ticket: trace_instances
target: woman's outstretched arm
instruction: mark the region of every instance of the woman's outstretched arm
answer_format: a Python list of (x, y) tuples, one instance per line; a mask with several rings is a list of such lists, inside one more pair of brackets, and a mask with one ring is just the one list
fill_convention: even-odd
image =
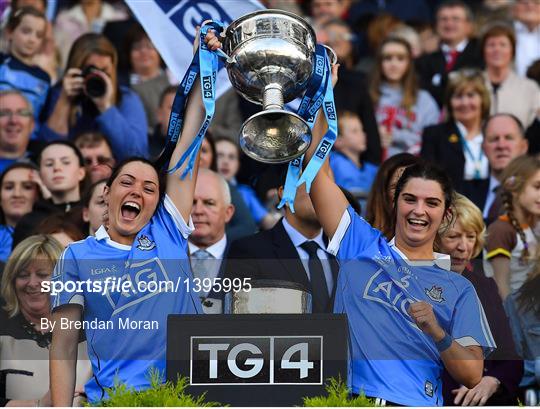
[[(201, 92), (200, 80), (198, 77), (194, 82), (186, 107), (183, 126), (180, 137), (170, 160), (170, 164), (169, 168), (173, 166), (187, 150), (195, 138), (202, 124), (205, 117), (205, 111), (202, 99)], [(193, 198), (199, 163), (199, 158), (196, 159), (193, 169), (192, 178), (188, 175), (181, 180), (181, 176), (186, 166), (188, 161), (174, 173), (168, 175), (167, 180), (167, 193), (182, 216), (185, 221), (189, 220), (193, 203)], [(214, 50), (221, 47), (221, 43), (213, 32), (209, 32), (205, 39), (209, 49)], [(195, 45), (198, 46), (199, 33), (197, 31)]]
[[(346, 198), (334, 180), (329, 167), (328, 155), (311, 186), (310, 196), (319, 221), (326, 235), (331, 239), (335, 233), (342, 217), (349, 204)], [(328, 126), (324, 114), (321, 109), (312, 131), (312, 142), (305, 156), (304, 165), (306, 165), (315, 153), (317, 147), (326, 132)], [(337, 81), (337, 73), (339, 65), (332, 66), (332, 80), (334, 86)]]

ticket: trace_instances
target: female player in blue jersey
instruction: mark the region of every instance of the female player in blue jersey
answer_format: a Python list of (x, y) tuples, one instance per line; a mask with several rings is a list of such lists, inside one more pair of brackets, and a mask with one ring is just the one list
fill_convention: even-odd
[[(86, 336), (94, 376), (84, 387), (90, 403), (105, 398), (105, 388), (112, 387), (117, 380), (137, 389), (144, 389), (150, 385), (149, 370), (155, 368), (163, 373), (165, 368), (166, 334), (167, 315), (174, 313), (202, 313), (198, 296), (187, 291), (183, 281), (191, 278), (187, 250), (187, 238), (193, 229), (190, 217), (198, 164), (193, 168), (193, 177), (180, 178), (183, 167), (168, 176), (166, 182), (150, 162), (137, 158), (126, 160), (115, 169), (106, 185), (103, 197), (108, 205), (108, 226), (100, 228), (95, 235), (69, 246), (58, 263), (50, 286), (59, 290), (57, 294), (52, 294), (53, 318), (53, 337), (50, 356), (52, 406), (71, 406), (75, 382), (76, 347), (79, 338), (80, 324), (85, 324)], [(195, 82), (187, 104), (182, 132), (170, 162), (175, 163), (191, 144), (204, 118), (204, 111), (199, 80)], [(217, 48), (217, 39), (207, 37), (206, 41), (210, 49)], [(175, 287), (155, 287), (171, 281)], [(119, 282), (128, 286), (114, 287)], [(74, 290), (73, 285), (83, 285)]]
[[(340, 264), (334, 311), (347, 314), (350, 333), (350, 351), (349, 384), (354, 394), (364, 393), (382, 402), (411, 406), (442, 406), (441, 375), (443, 365), (456, 380), (471, 389), (482, 379), (483, 353), (495, 347), (482, 307), (470, 282), (450, 270), (450, 257), (434, 252), (434, 243), (441, 223), (451, 223), (452, 215), (451, 208), (453, 192), (448, 175), (428, 164), (417, 164), (406, 169), (397, 184), (394, 199), (394, 215), (395, 237), (390, 242), (377, 230), (356, 214), (330, 175), (327, 160), (312, 185), (310, 194), (320, 222), (330, 241), (328, 251), (336, 255)], [(322, 112), (313, 132), (313, 140), (305, 162), (312, 157), (326, 129)], [(337, 73), (334, 66), (333, 77)]]

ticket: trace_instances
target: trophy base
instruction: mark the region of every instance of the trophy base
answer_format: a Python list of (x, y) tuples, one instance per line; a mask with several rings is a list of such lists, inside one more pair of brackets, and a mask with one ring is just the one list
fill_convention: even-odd
[(269, 109), (260, 112), (247, 119), (242, 126), (239, 137), (239, 142), (242, 149), (247, 155), (255, 160), (265, 163), (276, 164), (286, 163), (303, 155), (310, 146), (312, 137), (310, 128), (306, 121), (298, 115), (291, 112), (279, 109)]

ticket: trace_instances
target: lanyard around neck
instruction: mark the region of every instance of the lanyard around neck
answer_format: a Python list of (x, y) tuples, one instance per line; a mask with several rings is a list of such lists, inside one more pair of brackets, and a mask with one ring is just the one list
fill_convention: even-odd
[(473, 152), (468, 142), (462, 134), (458, 126), (458, 131), (460, 138), (461, 143), (465, 156), (472, 161), (475, 169), (473, 179), (482, 179), (481, 175), (482, 163), (484, 156), (483, 150), (481, 148), (479, 152), (476, 159)]

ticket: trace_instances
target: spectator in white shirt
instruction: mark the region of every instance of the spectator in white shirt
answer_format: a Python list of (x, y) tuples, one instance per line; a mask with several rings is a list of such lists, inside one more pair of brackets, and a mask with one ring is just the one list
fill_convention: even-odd
[(516, 70), (519, 75), (525, 76), (527, 69), (536, 59), (540, 58), (540, 1), (536, 0), (517, 0), (513, 8), (514, 20), (514, 27), (516, 34), (517, 43), (515, 60), (516, 64)]

